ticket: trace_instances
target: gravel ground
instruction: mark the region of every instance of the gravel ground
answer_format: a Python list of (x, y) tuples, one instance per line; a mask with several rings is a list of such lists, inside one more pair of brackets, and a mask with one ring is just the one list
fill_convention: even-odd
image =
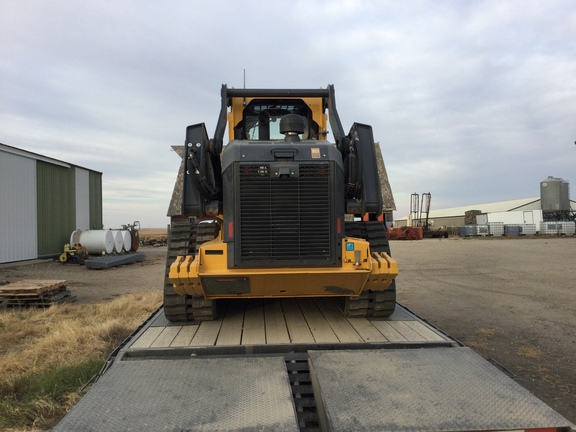
[[(572, 363), (576, 357), (576, 267), (574, 261), (576, 238), (551, 238), (539, 239), (522, 238), (516, 239), (430, 239), (419, 241), (392, 241), (392, 254), (399, 261), (398, 301), (420, 316), (486, 357), (492, 359), (514, 374), (517, 381), (570, 420), (576, 423), (576, 369)], [(68, 288), (77, 298), (77, 303), (87, 303), (109, 299), (126, 293), (162, 290), (166, 247), (142, 247), (138, 250), (146, 255), (145, 261), (106, 270), (91, 270), (75, 264), (62, 264), (50, 260), (29, 262), (21, 265), (0, 264), (0, 281), (15, 281), (25, 279), (68, 279)]]
[(573, 364), (576, 357), (576, 267), (574, 263), (576, 248), (576, 237), (523, 238), (516, 239), (496, 238), (462, 239), (458, 238), (391, 242), (392, 254), (399, 263), (400, 274), (397, 279), (398, 301), (420, 316), (470, 347), (486, 358), (493, 359), (514, 374), (517, 381), (571, 421), (576, 423), (576, 369)]
[(74, 264), (64, 264), (54, 260), (37, 260), (15, 264), (0, 264), (0, 282), (4, 281), (13, 282), (26, 279), (43, 280), (66, 280), (68, 290), (77, 297), (76, 303), (85, 304), (103, 300), (108, 300), (123, 294), (158, 290), (162, 290), (163, 285), (166, 254), (166, 247), (149, 247), (143, 246), (137, 251), (144, 253), (145, 257), (144, 261), (102, 270), (89, 269), (82, 265)]

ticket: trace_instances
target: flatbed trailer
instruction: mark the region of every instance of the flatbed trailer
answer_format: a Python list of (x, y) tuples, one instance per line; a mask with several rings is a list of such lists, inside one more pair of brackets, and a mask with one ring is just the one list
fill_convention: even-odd
[(267, 299), (223, 301), (222, 318), (213, 321), (173, 323), (166, 320), (162, 308), (153, 314), (118, 350), (89, 391), (56, 427), (55, 431), (412, 431), (505, 431), (564, 432), (576, 430), (570, 422), (518, 384), (504, 372), (468, 348), (398, 304), (393, 315), (385, 319), (346, 318), (336, 298)]

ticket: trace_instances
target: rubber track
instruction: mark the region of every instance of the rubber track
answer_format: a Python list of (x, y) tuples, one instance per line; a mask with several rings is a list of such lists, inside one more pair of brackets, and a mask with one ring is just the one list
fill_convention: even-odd
[[(213, 300), (207, 300), (202, 296), (192, 296), (192, 313), (195, 321), (207, 321), (214, 320), (217, 316), (217, 302)], [(199, 248), (202, 243), (212, 240), (218, 235), (220, 228), (219, 224), (216, 222), (204, 222), (197, 225), (195, 248), (195, 253), (199, 253)]]
[(365, 222), (345, 222), (345, 232), (347, 236), (365, 239), (369, 241), (371, 250), (373, 252), (384, 252), (391, 256), (387, 231), (385, 226), (381, 222), (375, 221), (369, 221)]
[(195, 255), (195, 248), (196, 226), (193, 222), (174, 222), (169, 226), (168, 239), (168, 247), (165, 271), (164, 288), (164, 312), (167, 319), (172, 322), (176, 322), (189, 321), (193, 320), (192, 301), (192, 296), (187, 295), (181, 296), (175, 292), (169, 278), (170, 265), (174, 262), (177, 256)]
[(173, 263), (177, 256), (196, 255), (200, 244), (213, 239), (217, 236), (219, 229), (218, 223), (212, 222), (196, 224), (194, 223), (176, 222), (171, 225), (169, 230), (168, 243), (164, 288), (164, 310), (166, 318), (172, 322), (197, 321), (212, 320), (216, 318), (216, 302), (211, 300), (204, 299), (203, 296), (180, 295), (175, 292), (169, 278), (170, 265)]
[[(346, 297), (344, 307), (345, 316), (352, 317), (383, 318), (389, 317), (394, 311), (396, 303), (396, 287), (395, 280), (391, 283), (390, 287), (383, 291), (363, 291), (359, 297)], [(368, 221), (364, 222), (345, 222), (345, 232), (347, 236), (365, 239), (370, 242), (370, 248), (372, 252), (384, 252), (391, 256), (390, 247), (387, 231), (385, 225), (377, 221)]]

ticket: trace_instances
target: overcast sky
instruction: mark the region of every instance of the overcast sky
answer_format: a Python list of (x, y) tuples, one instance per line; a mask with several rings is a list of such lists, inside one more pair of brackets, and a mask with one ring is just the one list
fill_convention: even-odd
[(170, 146), (183, 144), (186, 125), (204, 122), (212, 135), (220, 107), (220, 85), (242, 87), (245, 68), (247, 88), (318, 88), (334, 83), (339, 114), (347, 131), (354, 121), (372, 125), (376, 140), (380, 141), (397, 207), (396, 219), (409, 213), (410, 193), (432, 192), (432, 209), (539, 196), (539, 183), (550, 175), (576, 182), (576, 2), (571, 0), (519, 1), (209, 1), (89, 1), (2, 0), (0, 19), (0, 142), (102, 172), (105, 228), (140, 220), (143, 227), (164, 227), (169, 221), (166, 214), (180, 160)]

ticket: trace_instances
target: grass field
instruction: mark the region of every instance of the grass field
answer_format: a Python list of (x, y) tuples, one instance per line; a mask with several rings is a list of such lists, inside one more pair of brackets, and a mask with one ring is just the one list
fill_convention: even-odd
[(13, 309), (0, 311), (0, 430), (17, 431), (50, 430), (80, 397), (78, 391), (93, 375), (99, 371), (110, 352), (161, 304), (161, 291), (143, 294), (128, 294), (113, 300), (86, 305), (54, 305), (47, 309)]

